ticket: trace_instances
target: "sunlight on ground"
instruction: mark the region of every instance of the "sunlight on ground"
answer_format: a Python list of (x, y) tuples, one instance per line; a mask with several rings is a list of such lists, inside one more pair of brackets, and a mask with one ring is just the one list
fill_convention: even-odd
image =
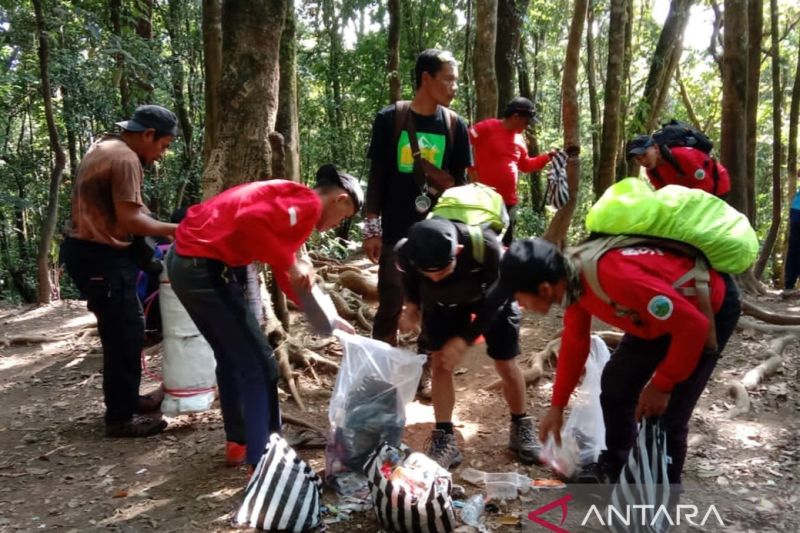
[(720, 426), (720, 433), (727, 437), (740, 443), (743, 448), (758, 448), (764, 446), (765, 442), (769, 442), (776, 438), (776, 430), (767, 425), (751, 421), (738, 421)]
[(21, 365), (29, 363), (29, 358), (18, 356), (9, 356), (0, 358), (0, 371), (4, 371)]
[(8, 323), (14, 323), (26, 321), (31, 319), (40, 318), (48, 313), (52, 310), (54, 306), (44, 305), (10, 318), (9, 318), (3, 322)]
[(85, 315), (76, 317), (64, 323), (62, 327), (65, 329), (79, 328), (87, 325), (96, 322), (96, 318), (92, 314), (87, 312)]

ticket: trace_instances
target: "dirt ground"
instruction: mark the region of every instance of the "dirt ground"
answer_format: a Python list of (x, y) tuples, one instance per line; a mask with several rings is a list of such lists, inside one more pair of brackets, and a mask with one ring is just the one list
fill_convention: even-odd
[[(48, 306), (0, 309), (0, 337), (43, 336), (49, 341), (2, 347), (0, 360), (0, 531), (52, 530), (74, 532), (93, 530), (124, 531), (230, 531), (230, 516), (240, 502), (246, 482), (245, 470), (224, 466), (224, 437), (219, 410), (171, 418), (165, 433), (146, 439), (105, 439), (102, 420), (102, 359), (98, 338), (83, 328), (94, 320), (81, 301), (61, 301)], [(783, 369), (750, 392), (752, 403), (749, 413), (731, 420), (729, 413), (734, 404), (727, 392), (728, 384), (764, 359), (770, 336), (746, 330), (736, 332), (695, 412), (690, 435), (690, 452), (685, 469), (686, 493), (682, 501), (700, 507), (699, 521), (712, 504), (722, 519), (724, 528), (714, 518), (704, 526), (679, 526), (673, 530), (726, 531), (797, 531), (800, 478), (800, 385), (798, 381), (798, 349), (795, 343), (786, 348)], [(457, 401), (455, 421), (466, 460), (452, 476), (470, 495), (481, 490), (461, 480), (458, 472), (468, 466), (491, 472), (519, 471), (533, 478), (553, 478), (547, 469), (519, 465), (507, 451), (508, 412), (500, 393), (482, 389), (496, 377), (482, 345), (474, 346), (456, 377)], [(548, 531), (527, 519), (527, 513), (570, 492), (569, 488), (558, 491), (532, 492), (510, 502), (499, 502), (486, 513), (486, 528), (501, 531)], [(306, 413), (284, 394), (283, 411), (321, 427), (327, 427), (327, 406), (335, 377), (320, 370), (302, 375), (301, 382)], [(560, 313), (544, 318), (524, 316), (522, 340), (524, 355), (541, 349), (558, 332)], [(431, 406), (416, 401), (408, 407), (407, 445), (420, 450), (432, 427), (433, 414)], [(349, 521), (334, 522), (337, 515), (327, 514), (329, 532), (379, 531), (371, 510), (352, 514)], [(529, 388), (529, 413), (541, 417), (548, 402), (552, 382), (549, 378)], [(573, 506), (561, 531), (603, 530)], [(800, 314), (800, 310), (772, 294), (759, 299), (759, 305), (779, 312)], [(321, 449), (300, 449), (299, 454), (318, 470), (325, 466)], [(560, 521), (558, 510), (541, 515), (556, 524)], [(147, 377), (141, 388), (146, 392), (158, 384)], [(327, 489), (323, 501), (336, 505), (336, 497)], [(334, 345), (327, 355), (336, 359), (338, 346)], [(158, 371), (158, 357), (147, 363)]]

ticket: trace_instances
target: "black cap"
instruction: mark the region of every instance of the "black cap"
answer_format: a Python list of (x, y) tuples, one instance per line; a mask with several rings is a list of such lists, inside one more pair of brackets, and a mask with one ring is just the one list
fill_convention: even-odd
[(450, 221), (440, 217), (434, 217), (413, 224), (409, 229), (405, 246), (408, 259), (414, 267), (421, 271), (438, 271), (447, 267), (456, 256), (458, 243), (458, 236), (456, 226)]
[(124, 130), (134, 132), (140, 132), (149, 129), (154, 129), (158, 134), (176, 136), (178, 132), (178, 123), (175, 114), (165, 108), (155, 105), (142, 105), (137, 108), (130, 120), (115, 123)]
[(523, 97), (516, 97), (509, 102), (506, 106), (503, 117), (509, 117), (516, 113), (533, 118), (535, 115), (535, 107), (532, 101)]
[(564, 259), (557, 247), (551, 242), (537, 237), (535, 238), (514, 241), (501, 259), (499, 270), (499, 279), (491, 289), (487, 298), (492, 301), (501, 301), (509, 299), (517, 292), (538, 293), (538, 288), (541, 283), (546, 282), (553, 284), (566, 275), (564, 264)]
[(351, 175), (341, 171), (334, 164), (326, 164), (319, 168), (316, 175), (316, 187), (325, 186), (335, 186), (344, 189), (350, 197), (355, 207), (355, 213), (359, 212), (363, 206), (364, 198), (363, 190), (357, 178)]
[(651, 135), (638, 135), (630, 140), (627, 145), (627, 155), (629, 159), (635, 156), (642, 155), (650, 146), (654, 145), (654, 141)]

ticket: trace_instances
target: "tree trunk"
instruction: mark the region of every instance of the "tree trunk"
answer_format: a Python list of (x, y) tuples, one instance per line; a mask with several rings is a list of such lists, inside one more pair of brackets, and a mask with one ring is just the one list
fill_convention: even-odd
[(497, 116), (498, 106), (498, 90), (495, 66), (495, 49), (497, 26), (497, 0), (476, 0), (476, 29), (475, 46), (473, 56), (473, 73), (476, 92), (476, 113), (475, 120), (479, 121)]
[[(525, 51), (525, 38), (522, 36), (520, 44), (518, 68), (518, 72), (519, 92), (520, 96), (527, 98), (535, 103), (538, 97), (531, 85), (530, 78), (531, 78)], [(541, 171), (529, 173), (530, 195), (531, 210), (539, 216), (543, 216), (544, 196), (541, 177)], [(525, 135), (529, 154), (538, 154), (540, 151), (537, 137), (529, 130)], [(534, 58), (537, 58), (538, 45), (534, 45), (533, 50)]]
[(751, 0), (747, 3), (748, 53), (747, 57), (746, 118), (746, 189), (747, 193), (744, 213), (748, 216), (751, 224), (755, 226), (757, 217), (757, 210), (755, 186), (756, 180), (757, 138), (758, 133), (757, 126), (761, 65), (763, 21), (763, 5), (762, 0)]
[(598, 175), (601, 153), (600, 142), (602, 122), (601, 124), (597, 88), (597, 80), (595, 64), (595, 56), (593, 30), (594, 22), (594, 1), (590, 0), (587, 12), (586, 51), (586, 72), (589, 95), (589, 100), (591, 123), (592, 155), (592, 161), (591, 172), (593, 188), (596, 197), (598, 197), (599, 186)]
[(620, 124), (618, 141), (618, 153), (623, 153), (623, 157), (618, 157), (616, 172), (617, 180), (620, 180), (628, 176), (627, 172), (628, 168), (626, 157), (624, 150), (626, 143), (626, 133), (628, 131), (628, 123), (627, 119), (631, 103), (632, 96), (632, 92), (630, 76), (630, 66), (632, 58), (633, 24), (633, 0), (626, 0), (626, 19), (623, 60), (623, 94), (620, 106)]
[[(116, 68), (114, 74), (119, 89), (120, 97), (120, 105), (121, 117), (128, 117), (133, 111), (130, 101), (130, 91), (126, 74), (125, 61), (125, 57), (123, 53), (119, 52), (112, 55), (114, 56)], [(121, 18), (122, 0), (108, 0), (112, 30), (116, 38), (118, 48), (122, 48), (123, 39)]]
[(48, 201), (45, 215), (43, 219), (37, 257), (38, 293), (38, 303), (49, 303), (52, 290), (50, 274), (50, 255), (57, 217), (59, 189), (63, 170), (66, 164), (66, 157), (60, 143), (58, 131), (54, 118), (49, 75), (49, 39), (43, 12), (41, 0), (33, 0), (39, 45), (39, 59), (42, 93), (50, 146), (55, 158), (55, 162), (51, 171)]
[(470, 57), (470, 53), (473, 46), (472, 30), (473, 24), (473, 0), (466, 0), (465, 14), (464, 43), (464, 53), (463, 70), (461, 77), (463, 81), (461, 84), (464, 89), (464, 94), (462, 99), (466, 104), (466, 119), (468, 123), (474, 122), (474, 117), (472, 89), (473, 85), (472, 81), (473, 77), (471, 71), (472, 63)]
[(497, 21), (496, 32), (495, 65), (497, 84), (498, 105), (504, 107), (515, 95), (515, 76), (521, 33), (522, 24), (529, 5), (529, 0), (497, 0)]
[(220, 84), (223, 70), (222, 55), (222, 0), (203, 0), (202, 26), (205, 75), (205, 123), (203, 153), (203, 159), (204, 167), (208, 166), (211, 150), (216, 146), (217, 132), (220, 121)]
[(220, 119), (215, 146), (211, 150), (203, 178), (203, 197), (208, 198), (231, 186), (246, 182), (268, 178), (271, 174), (271, 151), (267, 135), (274, 129), (277, 111), (279, 76), (279, 49), (286, 7), (286, 0), (225, 0), (222, 13), (222, 58), (224, 66), (219, 88), (220, 103), (219, 112)]
[(594, 197), (599, 198), (606, 189), (613, 184), (615, 180), (618, 143), (620, 126), (619, 122), (621, 94), (623, 78), (623, 64), (625, 40), (626, 14), (626, 0), (610, 0), (610, 15), (608, 41), (608, 54), (602, 132), (601, 157)]
[(580, 61), (581, 44), (583, 29), (586, 18), (588, 0), (575, 0), (573, 16), (570, 27), (562, 80), (562, 116), (564, 131), (564, 146), (568, 155), (567, 166), (567, 173), (570, 197), (566, 205), (555, 214), (543, 236), (546, 239), (563, 247), (575, 208), (577, 204), (577, 195), (579, 190), (580, 170), (580, 112), (578, 103), (577, 80)]
[(281, 36), (280, 69), (280, 82), (278, 109), (276, 120), (276, 130), (282, 135), (285, 153), (284, 170), (283, 178), (292, 181), (301, 182), (299, 123), (297, 81), (296, 28), (294, 0), (288, 0), (283, 31)]
[[(629, 134), (636, 134), (650, 132), (656, 127), (670, 83), (682, 51), (682, 40), (685, 28), (689, 18), (690, 8), (694, 0), (672, 0), (667, 18), (663, 27), (650, 65), (650, 69), (642, 97), (637, 106), (629, 128)], [(639, 166), (632, 159), (628, 166), (628, 175), (637, 175)]]
[(772, 128), (773, 132), (772, 147), (772, 214), (770, 228), (761, 248), (760, 254), (754, 268), (754, 273), (757, 279), (761, 278), (770, 257), (777, 238), (782, 218), (781, 211), (781, 203), (783, 195), (781, 179), (782, 159), (782, 116), (783, 94), (781, 84), (780, 50), (777, 0), (770, 0), (771, 38), (772, 96)]
[(746, 121), (745, 112), (747, 101), (747, 53), (747, 0), (724, 0), (724, 35), (722, 69), (723, 79), (720, 156), (722, 164), (726, 166), (731, 178), (731, 191), (727, 201), (742, 213), (746, 213), (748, 204), (747, 189), (746, 140)]
[(387, 71), (389, 79), (389, 102), (393, 103), (401, 99), (401, 76), (399, 71), (400, 63), (400, 40), (401, 0), (388, 0), (389, 25), (388, 30), (388, 50)]

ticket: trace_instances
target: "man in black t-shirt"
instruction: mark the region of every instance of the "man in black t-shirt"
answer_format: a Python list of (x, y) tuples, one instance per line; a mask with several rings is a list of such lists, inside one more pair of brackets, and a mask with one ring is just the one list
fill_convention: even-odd
[(487, 292), (498, 278), (501, 248), (498, 236), (489, 228), (482, 229), (483, 253), (477, 259), (469, 229), (466, 225), (438, 217), (433, 217), (410, 226), (407, 238), (398, 242), (395, 248), (398, 267), (402, 274), (406, 303), (399, 322), (400, 331), (408, 331), (420, 325), (419, 352), (429, 353), (432, 373), (432, 400), (436, 423), (426, 453), (446, 469), (457, 465), (463, 458), (456, 441), (452, 419), (455, 402), (454, 371), (460, 357), (450, 357), (441, 349), (448, 343), (461, 342), (465, 346), (474, 342), (480, 333), (484, 335), (487, 351), (502, 382), (502, 389), (511, 414), (509, 446), (523, 463), (538, 462), (540, 447), (533, 428), (533, 419), (526, 414), (526, 392), (524, 375), (518, 365), (520, 310), (513, 299), (494, 307), (486, 299)]
[[(405, 125), (396, 133), (397, 104), (393, 104), (379, 111), (374, 121), (368, 156), (371, 162), (366, 202), (363, 248), (369, 259), (379, 265), (378, 279), (379, 305), (373, 326), (372, 337), (396, 345), (398, 320), (403, 307), (403, 289), (400, 274), (396, 268), (393, 247), (397, 241), (404, 237), (412, 224), (424, 218), (427, 212), (418, 210), (418, 198), (431, 196), (417, 182), (413, 173), (413, 158), (408, 129)], [(466, 168), (472, 164), (466, 122), (447, 108), (456, 95), (458, 75), (458, 65), (450, 52), (431, 49), (422, 52), (417, 59), (415, 70), (416, 84), (415, 95), (407, 112), (407, 121), (413, 121), (421, 156), (438, 168), (445, 170), (453, 177), (456, 185), (466, 184)]]

